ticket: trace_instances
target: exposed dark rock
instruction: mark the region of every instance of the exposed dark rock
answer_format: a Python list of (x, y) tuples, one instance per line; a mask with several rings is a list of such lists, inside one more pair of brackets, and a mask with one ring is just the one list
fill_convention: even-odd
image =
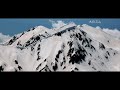
[(105, 58), (108, 59), (108, 57), (109, 56), (105, 55)]
[(18, 69), (21, 70), (22, 70), (22, 67), (18, 65)]
[(95, 70), (98, 70), (94, 67), (91, 67)]
[(55, 58), (55, 61), (58, 62), (58, 58)]
[(110, 54), (107, 50), (106, 52), (110, 57)]
[(79, 38), (79, 36), (76, 32), (76, 37)]
[(40, 56), (38, 56), (37, 61), (41, 59)]
[(89, 38), (88, 38), (90, 43), (93, 41)]
[(65, 69), (67, 67), (65, 66), (62, 68)]
[(26, 42), (25, 47), (29, 46), (31, 44), (30, 41), (30, 40)]
[(1, 73), (4, 69), (3, 66), (0, 66), (0, 71)]
[(12, 36), (14, 37), (8, 42), (8, 45), (10, 45), (14, 43), (18, 38), (16, 36)]
[(53, 69), (55, 72), (58, 68), (58, 67), (56, 62), (54, 66), (53, 65)]
[(20, 41), (18, 41), (17, 45), (22, 46), (20, 43)]
[(43, 61), (46, 62), (46, 59)]
[(74, 48), (70, 48), (67, 55), (68, 56), (72, 57), (71, 56), (74, 51)]
[(39, 55), (40, 53), (39, 51), (37, 54), (38, 58), (37, 56), (37, 61), (41, 59)]
[(40, 52), (38, 52), (37, 54), (38, 56)]
[(95, 47), (92, 45), (90, 45), (90, 47), (91, 49), (96, 51)]
[(15, 64), (18, 64), (18, 62), (19, 61), (15, 60)]
[(99, 48), (103, 50), (105, 49), (105, 46), (101, 43), (99, 41)]
[(37, 50), (40, 50), (40, 45), (39, 43)]
[(82, 36), (79, 32), (78, 34), (78, 37), (80, 41), (82, 40)]
[(82, 45), (86, 44), (84, 43), (89, 44), (88, 40), (86, 38), (81, 40), (84, 40), (82, 41)]
[(81, 32), (85, 37), (87, 33), (82, 30), (81, 29)]
[(40, 37), (38, 35), (35, 39), (38, 41), (39, 39), (40, 41)]
[(31, 29), (34, 30), (36, 28), (34, 27)]
[(91, 60), (87, 63), (90, 65), (91, 65)]
[(75, 67), (74, 71), (75, 70), (77, 70), (78, 72), (79, 69)]
[(56, 56), (55, 60), (58, 62), (58, 60), (56, 60), (60, 57), (59, 56), (62, 52), (62, 50), (59, 50), (57, 55)]
[(61, 32), (59, 32), (54, 35), (61, 36)]
[(60, 65), (61, 67), (63, 64), (63, 62), (61, 62)]
[(91, 55), (93, 54), (89, 53), (90, 56), (93, 56)]
[(73, 42), (72, 41), (68, 41), (67, 45), (68, 43), (70, 48), (71, 46), (72, 48)]
[(65, 29), (69, 31), (75, 29), (77, 27), (75, 26), (72, 27)]
[(66, 62), (65, 57), (64, 55), (63, 60), (64, 64)]
[(28, 32), (32, 30), (30, 30), (30, 29), (26, 31)]
[(31, 51), (35, 50), (33, 49), (35, 48), (31, 46)]
[(42, 64), (41, 62), (37, 67), (36, 69), (37, 71)]
[(114, 54), (115, 55), (116, 55), (115, 51)]
[(85, 62), (85, 58), (87, 53), (85, 49), (80, 46), (79, 45), (79, 50), (77, 50), (73, 56), (71, 56), (69, 63), (75, 64), (73, 63), (75, 63), (79, 64), (83, 62), (84, 60)]
[(51, 72), (51, 71), (47, 65), (42, 69), (41, 68), (40, 72)]

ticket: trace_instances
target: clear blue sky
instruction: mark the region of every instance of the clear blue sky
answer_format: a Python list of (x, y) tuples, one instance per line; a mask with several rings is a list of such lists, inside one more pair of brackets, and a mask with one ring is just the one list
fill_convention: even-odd
[(51, 22), (48, 21), (51, 20), (56, 20), (54, 21), (59, 20), (61, 20), (65, 22), (69, 22), (71, 21), (77, 24), (87, 24), (93, 26), (99, 26), (103, 28), (108, 28), (112, 29), (117, 28), (119, 31), (120, 29), (120, 19), (96, 19), (96, 20), (100, 20), (101, 22), (101, 24), (90, 24), (89, 22), (90, 20), (94, 20), (95, 19), (58, 19), (60, 18), (56, 19), (50, 19), (52, 18), (44, 19), (39, 19), (35, 18), (37, 19), (0, 19), (0, 33), (7, 34), (5, 35), (9, 35), (13, 36), (12, 35), (20, 33), (29, 29), (36, 26), (41, 25), (45, 26), (46, 27), (51, 28), (52, 26)]

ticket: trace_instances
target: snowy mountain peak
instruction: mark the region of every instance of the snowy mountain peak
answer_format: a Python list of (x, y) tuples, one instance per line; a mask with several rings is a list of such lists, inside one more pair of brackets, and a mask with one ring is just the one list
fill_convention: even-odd
[(119, 48), (120, 41), (117, 40), (113, 37), (112, 37), (108, 34), (102, 31), (87, 25), (76, 25), (73, 23), (69, 23), (71, 24), (62, 25), (62, 26), (58, 28), (49, 29), (45, 27), (41, 26), (37, 26), (27, 31), (15, 36), (9, 41), (4, 45), (0, 45), (0, 71), (105, 71), (120, 70), (119, 66), (120, 50), (119, 52), (120, 46)]
[(76, 24), (71, 22), (71, 23), (66, 24), (62, 24), (61, 26), (61, 24), (53, 28), (53, 30), (56, 30), (57, 32), (57, 30), (60, 31), (61, 31), (67, 28), (71, 27), (76, 26)]

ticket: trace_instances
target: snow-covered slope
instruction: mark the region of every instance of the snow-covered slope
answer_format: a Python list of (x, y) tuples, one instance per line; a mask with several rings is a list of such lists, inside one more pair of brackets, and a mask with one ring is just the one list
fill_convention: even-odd
[(87, 25), (81, 25), (70, 24), (57, 28), (49, 29), (47, 28), (42, 26), (38, 26), (31, 29), (15, 36), (9, 41), (5, 43), (6, 44), (0, 46), (0, 71), (119, 71), (120, 69), (120, 60), (119, 62), (120, 54), (120, 40), (117, 39), (113, 37), (101, 30), (92, 27)]
[(120, 43), (120, 39), (118, 38), (116, 38), (109, 34), (103, 31), (103, 30), (98, 28), (97, 30), (96, 28), (86, 25), (85, 23), (81, 29), (88, 33), (88, 34), (92, 36), (92, 38), (102, 43), (105, 43), (103, 44), (107, 46), (105, 47), (113, 48), (117, 50), (120, 50), (120, 45), (119, 45)]

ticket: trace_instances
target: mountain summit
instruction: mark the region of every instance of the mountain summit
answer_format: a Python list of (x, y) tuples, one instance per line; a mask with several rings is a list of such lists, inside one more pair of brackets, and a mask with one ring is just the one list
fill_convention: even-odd
[(120, 60), (119, 62), (120, 54), (120, 40), (99, 29), (83, 24), (83, 25), (68, 24), (57, 28), (49, 29), (45, 27), (41, 26), (37, 26), (27, 31), (14, 36), (7, 42), (2, 45), (0, 45), (0, 71), (34, 71), (44, 72), (65, 71), (119, 71), (120, 69)]

